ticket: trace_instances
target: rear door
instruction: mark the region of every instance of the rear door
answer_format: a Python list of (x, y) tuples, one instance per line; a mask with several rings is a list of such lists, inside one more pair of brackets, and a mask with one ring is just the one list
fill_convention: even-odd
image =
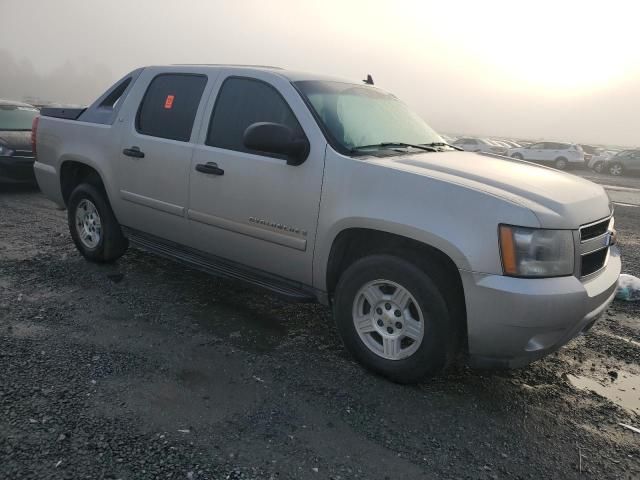
[(193, 151), (192, 136), (201, 114), (200, 105), (208, 80), (206, 75), (183, 72), (161, 73), (146, 70), (137, 83), (140, 88), (131, 92), (130, 106), (121, 119), (124, 124), (118, 165), (119, 191), (121, 202), (120, 223), (166, 239), (185, 244), (190, 244), (186, 216), (189, 174)]
[(544, 151), (545, 147), (545, 143), (542, 142), (534, 144), (523, 150), (523, 155), (526, 160), (532, 160), (539, 161), (543, 160), (545, 155)]
[(548, 162), (552, 162), (560, 156), (564, 157), (568, 159), (567, 154), (567, 146), (562, 144), (547, 142), (543, 151), (543, 155), (541, 159)]
[[(326, 140), (300, 96), (288, 80), (268, 72), (231, 70), (220, 76), (220, 85), (212, 95), (202, 127), (201, 144), (196, 146), (191, 169), (190, 200), (188, 214), (196, 247), (201, 250), (238, 263), (308, 285), (312, 284), (312, 262), (323, 174)], [(310, 154), (303, 164), (296, 166), (287, 165), (286, 159), (274, 155), (248, 150), (243, 143), (243, 135), (247, 127), (256, 122), (274, 122), (287, 125), (300, 137), (306, 137), (310, 143)], [(214, 162), (220, 171), (211, 174), (197, 170), (198, 166)]]

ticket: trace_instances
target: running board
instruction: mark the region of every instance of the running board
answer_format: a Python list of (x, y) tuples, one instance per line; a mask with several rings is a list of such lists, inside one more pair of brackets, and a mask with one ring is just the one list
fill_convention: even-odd
[(313, 289), (280, 277), (202, 252), (131, 228), (122, 226), (123, 233), (134, 247), (168, 259), (173, 260), (200, 271), (219, 277), (237, 279), (268, 290), (285, 297), (290, 301), (303, 302), (314, 302), (322, 299)]

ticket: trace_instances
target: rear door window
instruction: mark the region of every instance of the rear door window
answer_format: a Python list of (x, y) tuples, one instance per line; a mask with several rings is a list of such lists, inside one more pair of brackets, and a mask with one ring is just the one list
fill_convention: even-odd
[[(271, 122), (283, 124), (289, 127), (297, 138), (304, 138), (304, 133), (294, 114), (285, 100), (275, 88), (267, 83), (256, 79), (241, 77), (230, 77), (224, 81), (217, 98), (211, 119), (206, 142), (207, 145), (225, 149), (256, 154), (256, 152), (245, 147), (243, 140), (245, 130), (255, 122)], [(279, 157), (278, 155), (262, 154), (263, 155)]]
[(142, 134), (162, 138), (186, 142), (190, 139), (197, 110), (208, 78), (204, 75), (182, 74), (162, 74), (155, 77), (150, 84), (141, 103), (136, 120), (136, 130)]

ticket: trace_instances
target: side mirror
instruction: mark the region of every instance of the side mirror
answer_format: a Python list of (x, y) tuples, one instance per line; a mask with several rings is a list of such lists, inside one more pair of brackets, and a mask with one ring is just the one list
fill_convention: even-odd
[(287, 157), (287, 164), (295, 166), (302, 164), (308, 157), (310, 150), (310, 146), (307, 139), (298, 139), (294, 138), (293, 131), (288, 127), (282, 124), (267, 122), (259, 122), (251, 125), (245, 130), (243, 137), (244, 146), (249, 149), (268, 153), (284, 155)]

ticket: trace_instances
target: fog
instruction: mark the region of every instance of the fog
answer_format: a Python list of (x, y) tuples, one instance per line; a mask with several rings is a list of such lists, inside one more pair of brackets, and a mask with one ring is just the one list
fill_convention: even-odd
[(274, 65), (359, 80), (370, 73), (379, 87), (393, 92), (410, 105), (436, 130), (452, 133), (550, 139), (631, 146), (640, 144), (640, 58), (636, 25), (638, 11), (632, 2), (610, 2), (600, 5), (576, 1), (556, 15), (553, 2), (520, 2), (526, 7), (515, 7), (509, 2), (482, 2), (482, 8), (470, 8), (471, 2), (383, 1), (301, 1), (295, 0), (181, 1), (142, 0), (70, 1), (0, 0), (0, 97), (16, 99), (31, 97), (58, 103), (87, 104), (116, 80), (137, 66), (171, 63), (238, 63)]

